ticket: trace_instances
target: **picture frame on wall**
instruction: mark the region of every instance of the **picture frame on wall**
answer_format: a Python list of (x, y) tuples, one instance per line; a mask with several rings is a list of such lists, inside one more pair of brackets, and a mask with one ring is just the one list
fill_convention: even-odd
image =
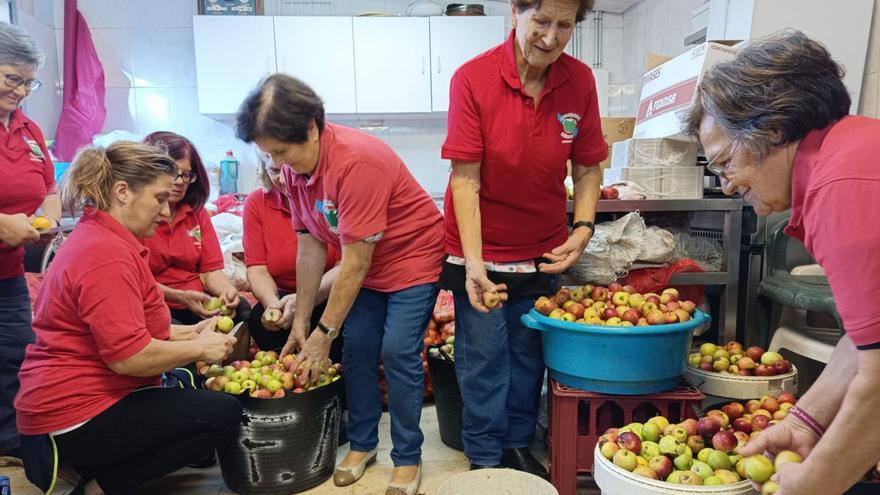
[(199, 15), (264, 15), (263, 0), (197, 0), (198, 12)]

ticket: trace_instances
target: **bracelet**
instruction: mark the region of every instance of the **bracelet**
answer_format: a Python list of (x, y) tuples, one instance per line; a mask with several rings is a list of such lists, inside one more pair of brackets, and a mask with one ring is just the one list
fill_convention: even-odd
[(825, 428), (808, 413), (797, 406), (793, 406), (789, 411), (789, 413), (796, 417), (810, 429), (816, 436), (821, 438), (825, 432)]
[(575, 222), (572, 226), (573, 231), (581, 227), (585, 227), (590, 229), (592, 233), (595, 233), (595, 226), (593, 222), (589, 221), (577, 221), (579, 222)]

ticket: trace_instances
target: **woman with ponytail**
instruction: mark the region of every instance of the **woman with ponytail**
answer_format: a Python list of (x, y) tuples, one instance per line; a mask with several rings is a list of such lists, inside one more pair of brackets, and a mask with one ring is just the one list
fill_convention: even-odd
[[(161, 373), (200, 359), (215, 364), (229, 356), (236, 338), (215, 332), (216, 317), (191, 325), (173, 325), (162, 294), (148, 266), (148, 251), (141, 242), (170, 216), (169, 199), (177, 168), (173, 159), (157, 147), (133, 142), (117, 142), (106, 148), (85, 148), (71, 165), (61, 198), (72, 208), (83, 206), (84, 216), (54, 258), (37, 301), (33, 326), (37, 342), (28, 347), (20, 375), (21, 389), (15, 402), (28, 477), (44, 489), (45, 480), (34, 480), (42, 465), (54, 476), (52, 460), (73, 468), (81, 477), (74, 493), (97, 494), (130, 494), (138, 486), (203, 458), (236, 436), (241, 408), (235, 397), (198, 390), (159, 387)], [(35, 445), (48, 446), (48, 451), (29, 447)]]

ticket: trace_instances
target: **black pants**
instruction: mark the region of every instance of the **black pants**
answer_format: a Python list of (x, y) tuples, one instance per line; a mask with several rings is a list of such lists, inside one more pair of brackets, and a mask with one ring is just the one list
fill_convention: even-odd
[[(188, 309), (170, 308), (170, 312), (172, 320), (172, 324), (192, 325), (202, 321), (201, 317), (193, 313)], [(236, 314), (233, 320), (235, 324), (248, 319), (252, 310), (248, 301), (244, 298), (240, 298), (240, 302), (236, 310)]]
[(23, 360), (27, 345), (34, 342), (35, 338), (31, 326), (31, 306), (25, 276), (0, 280), (0, 451), (8, 451), (19, 447), (20, 440), (16, 427), (16, 414), (13, 406), (13, 402), (19, 389), (18, 371)]
[(54, 437), (58, 451), (60, 464), (71, 466), (86, 478), (94, 478), (107, 495), (130, 494), (137, 487), (206, 457), (217, 448), (237, 438), (240, 423), (241, 405), (237, 398), (223, 393), (188, 389), (160, 388), (149, 388), (133, 392), (79, 428)]
[[(290, 329), (284, 329), (276, 331), (272, 331), (265, 328), (262, 324), (261, 319), (265, 309), (259, 301), (251, 311), (248, 326), (254, 341), (261, 350), (273, 350), (280, 351), (288, 340), (290, 333)], [(336, 363), (342, 362), (343, 339), (340, 331), (340, 335), (333, 341), (330, 352), (330, 358)], [(311, 324), (311, 329), (315, 329), (325, 309), (326, 303), (323, 303), (316, 306), (312, 313)], [(279, 297), (283, 297), (289, 294), (289, 292), (279, 291)]]

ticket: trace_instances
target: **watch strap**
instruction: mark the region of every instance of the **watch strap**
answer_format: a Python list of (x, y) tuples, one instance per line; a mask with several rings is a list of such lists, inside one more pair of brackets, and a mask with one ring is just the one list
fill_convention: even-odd
[(322, 331), (326, 335), (331, 338), (335, 338), (338, 334), (338, 329), (331, 329), (325, 325), (320, 321), (318, 321), (317, 325), (318, 329)]
[(579, 222), (575, 222), (572, 226), (572, 230), (574, 230), (578, 228), (583, 227), (590, 228), (591, 232), (595, 233), (595, 226), (593, 222), (589, 221), (577, 221)]

